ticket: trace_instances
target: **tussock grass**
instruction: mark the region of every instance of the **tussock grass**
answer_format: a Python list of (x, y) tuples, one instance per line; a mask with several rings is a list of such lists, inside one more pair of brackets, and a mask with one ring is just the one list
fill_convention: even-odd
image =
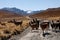
[[(16, 30), (20, 32), (21, 32), (30, 25), (28, 25), (29, 21), (30, 20), (24, 18), (24, 19), (21, 20), (23, 21), (22, 26), (19, 25), (17, 26), (13, 23), (8, 23), (7, 21), (5, 22), (1, 22), (1, 23), (5, 23), (5, 25), (2, 25), (0, 24), (0, 36), (6, 36), (13, 34), (13, 32), (16, 32)], [(11, 33), (9, 34), (4, 33), (5, 29), (6, 30), (7, 30)], [(13, 36), (14, 35), (12, 35), (12, 36)]]

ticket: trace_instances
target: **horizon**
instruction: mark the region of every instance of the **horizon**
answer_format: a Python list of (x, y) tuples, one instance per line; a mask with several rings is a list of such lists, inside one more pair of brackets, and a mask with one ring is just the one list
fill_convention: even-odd
[(26, 1), (22, 0), (12, 0), (14, 1), (10, 0), (4, 0), (6, 1), (2, 0), (0, 2), (0, 9), (3, 8), (7, 7), (10, 8), (16, 7), (16, 8), (26, 11), (34, 11), (41, 10), (45, 10), (49, 8), (55, 8), (60, 7), (60, 0), (56, 1), (58, 0), (24, 0)]

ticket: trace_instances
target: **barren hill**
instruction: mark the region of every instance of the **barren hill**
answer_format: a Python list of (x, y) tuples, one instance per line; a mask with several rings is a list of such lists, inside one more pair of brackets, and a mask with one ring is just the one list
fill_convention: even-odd
[(17, 17), (21, 17), (21, 15), (16, 14), (16, 13), (5, 10), (0, 10), (0, 18), (6, 18)]
[(60, 8), (48, 8), (50, 9), (46, 9), (45, 11), (32, 15), (30, 15), (30, 17), (34, 17), (41, 18), (45, 18), (56, 17), (60, 17)]
[(4, 10), (0, 10), (0, 21), (6, 21), (14, 19), (19, 19), (24, 16), (21, 15), (10, 11)]

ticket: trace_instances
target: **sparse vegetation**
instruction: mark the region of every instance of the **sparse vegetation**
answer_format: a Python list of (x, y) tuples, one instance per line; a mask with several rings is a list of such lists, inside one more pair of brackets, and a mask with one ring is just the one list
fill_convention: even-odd
[[(24, 18), (21, 20), (23, 21), (21, 27), (20, 25), (16, 25), (13, 21), (13, 24), (12, 22), (10, 23), (7, 21), (3, 21), (5, 22), (1, 21), (0, 24), (0, 36), (1, 40), (5, 40), (6, 38), (6, 40), (11, 37), (11, 36), (20, 34), (23, 30), (24, 32), (24, 29), (28, 27), (29, 20)], [(18, 21), (20, 21), (19, 19)]]

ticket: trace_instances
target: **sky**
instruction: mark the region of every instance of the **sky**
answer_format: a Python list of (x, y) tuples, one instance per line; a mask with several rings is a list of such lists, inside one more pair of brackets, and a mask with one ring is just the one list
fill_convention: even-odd
[(30, 11), (43, 10), (47, 9), (48, 8), (53, 8), (60, 7), (60, 0), (0, 0), (0, 8), (9, 7), (10, 8), (15, 7), (22, 10), (29, 11)]

